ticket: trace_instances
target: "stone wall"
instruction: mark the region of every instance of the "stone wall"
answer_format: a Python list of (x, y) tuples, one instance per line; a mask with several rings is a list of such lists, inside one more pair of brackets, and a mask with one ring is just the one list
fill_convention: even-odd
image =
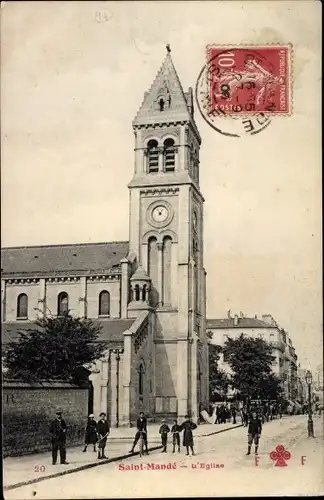
[(45, 381), (37, 384), (30, 384), (18, 381), (4, 380), (2, 394), (3, 418), (3, 456), (17, 456), (51, 450), (51, 437), (49, 433), (50, 422), (55, 418), (55, 414), (58, 409), (62, 410), (62, 415), (68, 426), (67, 437), (67, 445), (82, 445), (88, 412), (89, 386), (80, 387), (64, 382)]

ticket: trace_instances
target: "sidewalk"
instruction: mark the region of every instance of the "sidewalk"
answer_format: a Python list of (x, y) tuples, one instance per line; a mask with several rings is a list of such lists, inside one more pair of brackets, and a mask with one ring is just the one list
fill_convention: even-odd
[[(97, 460), (97, 453), (92, 452), (93, 448), (90, 444), (86, 453), (82, 452), (83, 446), (67, 448), (67, 460), (70, 465), (52, 465), (51, 451), (43, 453), (18, 457), (8, 457), (3, 460), (3, 470), (4, 490), (11, 489), (67, 474), (102, 465), (107, 463), (124, 459), (133, 456), (129, 452), (136, 432), (136, 428), (120, 428), (116, 429), (112, 428), (111, 433), (107, 441), (105, 453), (108, 458), (107, 460)], [(201, 424), (194, 432), (195, 439), (196, 438), (212, 435), (242, 426), (239, 421), (236, 425), (231, 423), (221, 424)], [(148, 427), (148, 439), (149, 451), (153, 451), (161, 448), (161, 440), (158, 430), (161, 424), (150, 424)], [(134, 455), (139, 454), (136, 451)]]

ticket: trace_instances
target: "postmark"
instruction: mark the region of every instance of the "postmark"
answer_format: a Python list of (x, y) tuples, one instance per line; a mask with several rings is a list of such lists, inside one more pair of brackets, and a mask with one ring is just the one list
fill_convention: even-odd
[(271, 119), (276, 116), (290, 116), (292, 112), (291, 67), (292, 49), (291, 45), (276, 45), (263, 47), (243, 46), (236, 47), (220, 46), (208, 46), (206, 52), (208, 60), (198, 76), (196, 87), (196, 98), (198, 107), (204, 120), (217, 131), (227, 136), (240, 137), (246, 134), (255, 135), (271, 124)]

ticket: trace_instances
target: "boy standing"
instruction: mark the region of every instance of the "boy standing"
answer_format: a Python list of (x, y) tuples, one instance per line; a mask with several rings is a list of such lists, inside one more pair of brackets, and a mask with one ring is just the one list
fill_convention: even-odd
[(144, 412), (140, 412), (139, 417), (137, 420), (137, 430), (133, 444), (132, 449), (131, 447), (130, 453), (134, 453), (134, 449), (137, 443), (140, 438), (141, 434), (142, 432), (142, 434), (145, 450), (146, 455), (148, 455), (148, 451), (147, 432), (147, 420), (144, 416)]
[(162, 423), (162, 424), (160, 427), (159, 432), (161, 435), (162, 444), (163, 448), (162, 453), (167, 452), (167, 436), (170, 431), (170, 429), (165, 420), (163, 418)]
[(258, 447), (259, 443), (259, 439), (261, 435), (262, 428), (262, 424), (260, 419), (255, 411), (253, 411), (252, 414), (249, 424), (248, 431), (248, 451), (245, 455), (250, 455), (253, 442), (255, 443), (255, 453), (257, 456)]
[(105, 459), (107, 458), (104, 453), (106, 445), (108, 435), (109, 435), (110, 430), (108, 422), (106, 420), (106, 414), (102, 412), (100, 415), (100, 419), (97, 424), (96, 430), (99, 438), (98, 445), (98, 459)]
[(173, 438), (173, 453), (175, 453), (175, 447), (177, 444), (178, 450), (179, 453), (180, 451), (180, 432), (181, 428), (180, 427), (177, 423), (177, 419), (173, 421), (173, 427), (172, 425), (171, 431)]

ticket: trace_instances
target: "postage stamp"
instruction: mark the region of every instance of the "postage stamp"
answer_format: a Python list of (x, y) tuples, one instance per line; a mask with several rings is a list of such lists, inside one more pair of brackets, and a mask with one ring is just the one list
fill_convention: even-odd
[[(198, 77), (196, 87), (196, 100), (202, 116), (209, 125), (221, 134), (233, 137), (241, 137), (246, 134), (253, 135), (258, 133), (271, 124), (271, 118), (278, 116), (290, 116), (292, 112), (292, 45), (282, 45), (256, 46), (235, 46), (208, 45), (206, 50), (207, 60)], [(223, 118), (227, 118), (226, 123)]]
[(210, 112), (217, 111), (232, 115), (245, 115), (258, 113), (283, 114), (291, 114), (290, 87), (290, 61), (289, 46), (252, 47), (226, 48), (219, 46), (207, 46), (208, 65), (207, 63), (209, 103)]

